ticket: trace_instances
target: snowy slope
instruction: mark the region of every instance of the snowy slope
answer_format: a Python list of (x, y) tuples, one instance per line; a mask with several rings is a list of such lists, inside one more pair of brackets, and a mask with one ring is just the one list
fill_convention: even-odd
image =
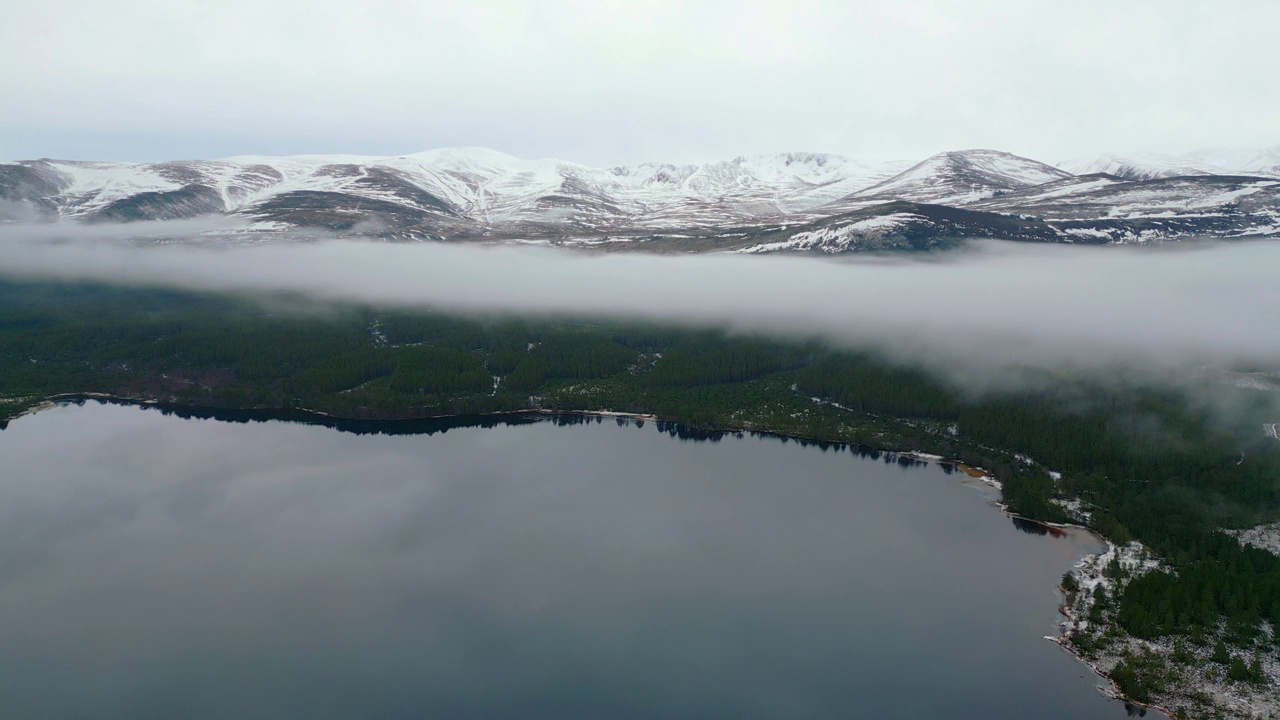
[(1067, 242), (1071, 239), (1055, 227), (1042, 221), (1005, 214), (933, 204), (896, 201), (877, 205), (792, 227), (782, 227), (751, 234), (734, 250), (745, 253), (796, 251), (819, 253), (838, 253), (862, 250), (927, 250), (943, 246), (961, 238), (986, 238), (1038, 242)]
[(1193, 160), (1189, 158), (1158, 154), (1138, 154), (1120, 155), (1110, 154), (1087, 160), (1072, 161), (1063, 163), (1059, 166), (1074, 174), (1081, 175), (1103, 173), (1129, 180), (1143, 180), (1183, 176), (1210, 174), (1219, 174), (1221, 169), (1211, 164)]
[(1187, 153), (1186, 157), (1202, 163), (1224, 169), (1228, 174), (1257, 175), (1280, 178), (1280, 144), (1262, 149), (1237, 149), (1225, 148), (1200, 150)]
[(1017, 190), (1071, 177), (1071, 173), (1037, 161), (1000, 151), (979, 149), (939, 153), (882, 182), (858, 191), (840, 200), (840, 204), (851, 207), (864, 206), (868, 203), (897, 200), (952, 205), (962, 205), (986, 199), (1000, 193)]
[(1262, 203), (1270, 207), (1280, 189), (1280, 180), (1234, 176), (1183, 176), (1145, 181), (1123, 181), (1112, 177), (1095, 175), (1080, 177), (1011, 194), (974, 204), (975, 208), (997, 211), (1028, 213), (1047, 219), (1133, 218), (1191, 216), (1235, 211)]
[(1131, 180), (1142, 180), (1199, 175), (1245, 175), (1269, 177), (1280, 177), (1280, 146), (1257, 150), (1235, 149), (1214, 149), (1195, 151), (1179, 155), (1169, 155), (1153, 153), (1109, 154), (1089, 159), (1059, 163), (1060, 168), (1077, 175), (1097, 173), (1105, 173)]
[[(411, 223), (434, 216), (462, 217), (482, 225), (557, 223), (596, 228), (621, 222), (658, 226), (674, 223), (701, 225), (738, 221), (814, 207), (888, 177), (892, 171), (868, 166), (840, 156), (812, 153), (760, 155), (701, 165), (644, 164), (600, 169), (561, 160), (525, 160), (484, 148), (449, 148), (393, 157), (322, 155), (281, 157), (241, 156), (221, 160), (141, 164), (41, 161), (0, 165), (0, 172), (24, 169), (45, 174), (57, 191), (43, 195), (60, 216), (83, 218), (119, 215), (114, 204), (148, 193), (149, 207), (179, 198), (172, 193), (199, 194), (210, 202), (210, 211), (235, 213), (264, 222), (315, 223), (329, 228), (344, 225), (334, 216), (367, 213), (374, 207), (384, 214), (392, 204), (402, 206), (400, 221)], [(337, 209), (316, 215), (325, 201)], [(149, 216), (137, 208), (130, 208), (141, 220)]]
[(451, 148), (392, 158), (367, 159), (362, 163), (401, 170), (421, 186), (452, 204), (459, 212), (487, 223), (565, 219), (566, 210), (574, 220), (607, 219), (617, 217), (658, 220), (686, 215), (685, 221), (742, 218), (814, 206), (885, 177), (889, 174), (836, 155), (795, 153), (746, 157), (702, 165), (643, 164), (608, 168), (596, 168), (560, 160), (524, 160), (482, 148)]
[[(331, 233), (374, 236), (395, 240), (505, 241), (573, 245), (608, 250), (638, 248), (677, 252), (724, 250), (841, 252), (872, 248), (924, 249), (968, 236), (1043, 242), (1148, 242), (1197, 236), (1230, 237), (1280, 236), (1280, 146), (1261, 150), (1213, 150), (1179, 156), (1110, 156), (1071, 166), (1083, 175), (994, 149), (943, 152), (914, 164), (867, 165), (835, 154), (775, 153), (700, 164), (646, 163), (605, 168), (552, 159), (526, 160), (485, 148), (449, 148), (389, 157), (344, 155), (240, 156), (216, 160), (133, 164), (46, 160), (0, 163), (0, 222), (42, 217), (80, 222), (191, 218), (211, 215), (231, 218), (236, 241), (272, 240), (284, 229), (312, 238)], [(225, 222), (210, 233), (226, 237)]]

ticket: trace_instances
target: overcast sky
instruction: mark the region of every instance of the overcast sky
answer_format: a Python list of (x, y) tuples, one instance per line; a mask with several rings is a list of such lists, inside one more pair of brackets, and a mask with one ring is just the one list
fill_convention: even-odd
[(1216, 146), (1268, 146), (1280, 143), (1280, 93), (1276, 88), (1276, 41), (1280, 3), (1273, 0), (1055, 2), (975, 0), (788, 2), (605, 2), (244, 1), (180, 2), (4, 0), (0, 36), (0, 157), (146, 160), (302, 153), (402, 154), (441, 146), (480, 145), (527, 157), (556, 157), (601, 165), (648, 160), (705, 161), (749, 153), (797, 150), (837, 152), (872, 161), (914, 159), (949, 148), (994, 147), (1052, 162), (1113, 151), (1177, 152)]

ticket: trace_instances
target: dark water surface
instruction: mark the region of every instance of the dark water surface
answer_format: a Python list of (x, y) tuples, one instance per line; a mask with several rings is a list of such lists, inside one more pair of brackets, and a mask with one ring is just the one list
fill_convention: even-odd
[(775, 718), (1121, 718), (1126, 708), (1099, 695), (1093, 673), (1041, 636), (1055, 632), (1056, 580), (1098, 541), (1077, 532), (1060, 538), (1023, 532), (988, 504), (993, 494), (933, 465), (912, 468), (757, 436), (696, 443), (614, 420), (570, 426), (541, 422), (422, 435), (362, 435), (285, 421), (233, 423), (168, 416), (154, 410), (89, 403), (23, 417), (0, 433), (0, 716), (18, 718)]

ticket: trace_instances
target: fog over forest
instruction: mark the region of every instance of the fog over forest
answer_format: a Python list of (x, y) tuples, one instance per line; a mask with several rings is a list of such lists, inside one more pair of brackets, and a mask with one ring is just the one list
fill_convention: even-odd
[(377, 303), (476, 313), (564, 313), (722, 326), (789, 337), (819, 335), (836, 341), (875, 346), (919, 360), (990, 368), (1015, 363), (1049, 366), (1094, 366), (1118, 363), (1155, 367), (1210, 363), (1280, 364), (1280, 338), (1274, 320), (1280, 297), (1274, 269), (1280, 266), (1280, 245), (1266, 242), (1209, 243), (1156, 247), (1083, 247), (977, 242), (947, 253), (827, 258), (784, 256), (593, 254), (535, 247), (392, 244), (346, 240), (271, 243), (253, 246), (140, 245), (135, 240), (197, 229), (177, 222), (120, 227), (0, 226), (0, 277), (78, 280), (214, 291), (299, 294), (325, 301)]

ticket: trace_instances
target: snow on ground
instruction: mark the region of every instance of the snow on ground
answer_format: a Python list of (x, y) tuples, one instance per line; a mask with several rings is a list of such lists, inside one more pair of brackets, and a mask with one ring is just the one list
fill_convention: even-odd
[(87, 162), (52, 162), (51, 166), (57, 172), (70, 180), (70, 184), (62, 193), (70, 199), (68, 205), (76, 209), (71, 214), (82, 214), (99, 209), (112, 202), (143, 192), (155, 192), (179, 189), (183, 184), (164, 178), (149, 165)]
[(1213, 164), (1182, 157), (1153, 153), (1122, 154), (1108, 154), (1090, 159), (1069, 161), (1060, 163), (1059, 167), (1077, 175), (1104, 173), (1135, 180), (1161, 178), (1201, 174), (1230, 174), (1226, 170)]
[[(1167, 671), (1175, 675), (1166, 692), (1155, 695), (1155, 705), (1168, 710), (1183, 708), (1193, 717), (1280, 718), (1280, 694), (1275, 691), (1280, 682), (1280, 659), (1274, 651), (1257, 656), (1267, 681), (1264, 685), (1229, 681), (1224, 666), (1210, 660), (1215, 640), (1225, 635), (1225, 623), (1209, 633), (1203, 646), (1182, 642), (1175, 644), (1168, 639), (1143, 640), (1129, 636), (1116, 623), (1115, 616), (1117, 599), (1129, 581), (1149, 572), (1168, 569), (1137, 541), (1120, 546), (1109, 543), (1106, 552), (1084, 557), (1070, 573), (1079, 589), (1068, 594), (1062, 611), (1066, 618), (1061, 625), (1062, 635), (1048, 639), (1066, 647), (1101, 674), (1112, 673), (1125, 659), (1153, 654), (1165, 662)], [(1261, 632), (1269, 643), (1274, 636), (1275, 629), (1263, 622)], [(1230, 648), (1230, 652), (1250, 662), (1255, 656)], [(1103, 604), (1099, 606), (1095, 592), (1104, 596)], [(1118, 688), (1112, 687), (1108, 693), (1119, 697)], [(1181, 662), (1176, 659), (1179, 654), (1185, 655)]]
[[(1070, 228), (1061, 230), (1063, 239), (1114, 242), (1149, 242), (1185, 231), (1186, 220), (1245, 214), (1224, 225), (1234, 237), (1280, 235), (1280, 213), (1270, 211), (1280, 193), (1280, 149), (1204, 152), (1196, 162), (1230, 162), (1233, 167), (1277, 170), (1274, 179), (1226, 178), (1179, 178), (1150, 185), (1100, 177), (1081, 178), (1030, 159), (988, 149), (940, 153), (901, 171), (902, 163), (866, 164), (839, 155), (797, 152), (747, 156), (703, 164), (648, 163), (602, 168), (554, 159), (526, 160), (486, 148), (464, 147), (384, 157), (351, 155), (237, 156), (220, 160), (129, 164), (64, 161), (35, 161), (62, 191), (51, 199), (63, 217), (87, 217), (111, 203), (141, 193), (172, 191), (193, 183), (216, 189), (227, 211), (267, 220), (274, 208), (259, 212), (265, 202), (290, 192), (332, 192), (355, 198), (383, 201), (431, 214), (459, 215), (483, 227), (493, 224), (553, 223), (598, 229), (608, 227), (691, 229), (713, 227), (726, 238), (737, 223), (797, 226), (895, 199), (1020, 212), (1033, 205), (1029, 214), (1047, 221), (1150, 218), (1170, 219), (1175, 229)], [(903, 213), (800, 232), (789, 239), (748, 248), (744, 252), (817, 249), (838, 253), (892, 231), (911, 216)], [(257, 222), (250, 227), (263, 232), (272, 229)]]
[(1273, 214), (1273, 222), (1270, 223), (1257, 225), (1241, 229), (1235, 234), (1235, 237), (1266, 236), (1272, 236), (1280, 234), (1280, 218)]
[(656, 217), (673, 216), (696, 224), (799, 211), (819, 206), (886, 179), (900, 164), (867, 165), (839, 155), (816, 153), (783, 153), (747, 156), (699, 165), (652, 163), (600, 168), (554, 159), (526, 160), (486, 148), (463, 147), (384, 157), (355, 155), (235, 156), (219, 160), (146, 164), (54, 162), (50, 165), (68, 181), (64, 205), (81, 215), (138, 192), (174, 190), (193, 182), (216, 188), (231, 211), (284, 193), (302, 191), (338, 192), (404, 204), (407, 198), (374, 182), (390, 174), (435, 196), (462, 213), (483, 221), (555, 219), (553, 214), (566, 211), (562, 201), (568, 198), (574, 215), (592, 214)]
[(1085, 181), (1064, 181), (1057, 183), (1042, 191), (1029, 190), (1022, 193), (1018, 196), (1025, 202), (1033, 202), (1069, 196), (1074, 194), (1098, 190), (1116, 184), (1118, 180), (1104, 177)]
[(1199, 150), (1186, 153), (1184, 157), (1210, 165), (1225, 169), (1230, 172), (1238, 174), (1256, 174), (1280, 177), (1280, 145), (1259, 149), (1229, 148), (1216, 148)]
[(1069, 228), (1062, 230), (1066, 235), (1077, 237), (1103, 239), (1111, 239), (1112, 233), (1105, 230), (1092, 228)]
[[(1091, 511), (1087, 510), (1085, 504), (1079, 499), (1066, 500), (1054, 498), (1049, 501), (1060, 507), (1067, 516), (1080, 523), (1085, 524), (1089, 523), (1092, 519)], [(1056, 480), (1061, 478), (1061, 474), (1052, 472), (1049, 474)]]
[(808, 250), (815, 249), (830, 253), (839, 252), (858, 245), (860, 241), (871, 238), (881, 238), (891, 234), (911, 221), (920, 220), (920, 216), (909, 213), (893, 213), (886, 215), (872, 217), (841, 225), (832, 225), (814, 230), (795, 233), (785, 240), (761, 244), (738, 250), (743, 253), (759, 253), (783, 250)]
[(1059, 163), (1058, 167), (1078, 175), (1094, 173), (1106, 173), (1133, 179), (1151, 179), (1200, 174), (1280, 176), (1280, 146), (1261, 149), (1215, 149), (1195, 151), (1179, 155), (1170, 155), (1153, 153), (1109, 154), (1089, 159)]
[[(1225, 533), (1234, 537), (1245, 545), (1259, 548), (1280, 556), (1280, 521), (1275, 523), (1265, 524), (1243, 530), (1224, 530)], [(1272, 432), (1276, 431), (1276, 426), (1272, 425)]]
[[(1078, 562), (1073, 573), (1081, 589), (1091, 594), (1096, 588), (1101, 587), (1110, 595), (1114, 594), (1118, 586), (1118, 579), (1109, 576), (1108, 571), (1114, 561), (1124, 571), (1135, 577), (1159, 568), (1160, 564), (1147, 550), (1143, 544), (1136, 540), (1120, 546), (1108, 542), (1104, 553), (1087, 555)], [(1064, 622), (1064, 626), (1080, 629), (1089, 627), (1087, 619), (1080, 618), (1073, 621)]]
[(1070, 178), (1069, 173), (1031, 159), (999, 151), (979, 149), (940, 153), (924, 160), (892, 178), (857, 193), (855, 197), (883, 197), (955, 205), (969, 204), (989, 198), (996, 192), (1021, 189)]
[(1008, 153), (993, 151), (968, 151), (965, 158), (978, 165), (981, 169), (1014, 179), (1027, 186), (1037, 185), (1065, 178), (1065, 173), (1042, 163)]
[(1162, 182), (1159, 187), (1134, 186), (1108, 199), (1110, 206), (1108, 216), (1122, 218), (1139, 216), (1146, 217), (1176, 217), (1182, 213), (1222, 207), (1258, 192), (1276, 188), (1280, 183), (1273, 180), (1260, 180), (1253, 182), (1247, 182), (1225, 189), (1206, 189), (1202, 184), (1191, 181), (1173, 181), (1172, 185)]

